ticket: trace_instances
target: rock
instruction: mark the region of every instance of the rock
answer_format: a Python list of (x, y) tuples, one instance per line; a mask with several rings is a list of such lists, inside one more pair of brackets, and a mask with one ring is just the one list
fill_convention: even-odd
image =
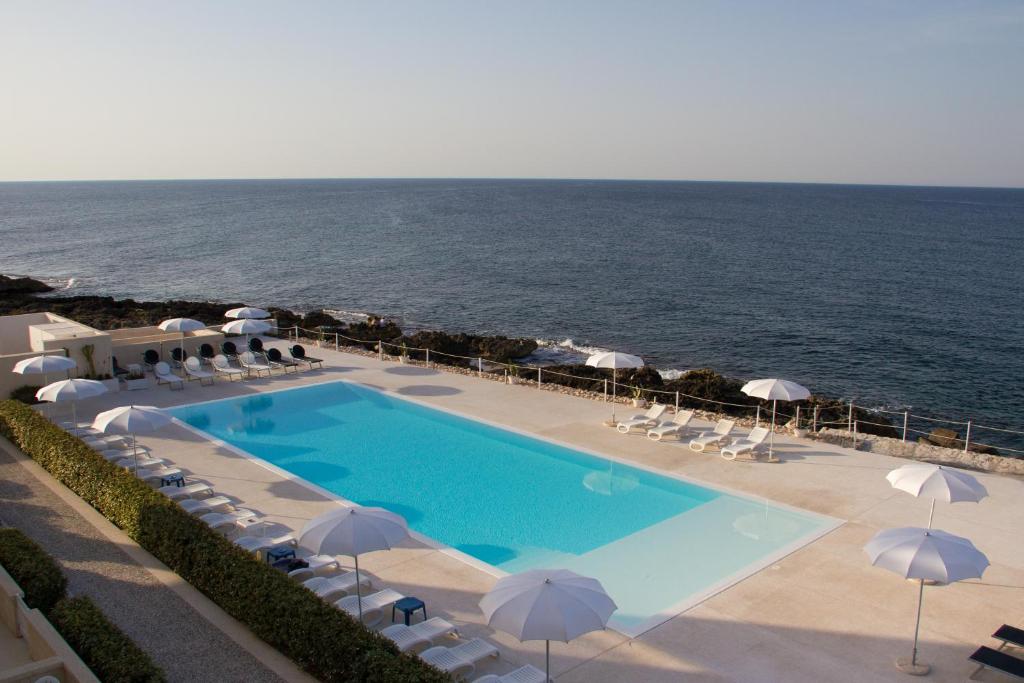
[(54, 288), (38, 280), (26, 277), (24, 278), (11, 278), (6, 276), (0, 275), (0, 294), (10, 295), (17, 294), (33, 294), (51, 292)]

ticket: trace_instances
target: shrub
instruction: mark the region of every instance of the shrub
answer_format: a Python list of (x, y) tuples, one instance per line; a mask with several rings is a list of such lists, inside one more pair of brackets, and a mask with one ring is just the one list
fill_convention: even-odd
[(34, 397), (39, 388), (40, 387), (24, 385), (13, 389), (10, 393), (10, 399), (31, 405), (41, 403)]
[(87, 597), (62, 599), (49, 615), (49, 620), (98, 678), (106, 683), (160, 683), (167, 680), (162, 671), (138, 646), (104, 615), (100, 609)]
[(410, 655), (400, 654), (391, 642), (368, 629), (348, 615), (320, 600), (311, 592), (239, 548), (137, 478), (110, 463), (80, 441), (21, 403), (7, 401), (0, 403), (0, 432), (145, 548), (235, 618), (247, 625), (255, 634), (287, 656), (312, 675), (324, 681), (409, 682), (452, 681), (447, 676)]
[(46, 615), (64, 597), (66, 589), (66, 579), (57, 563), (38, 545), (18, 529), (8, 528), (0, 528), (0, 563), (21, 588), (25, 595), (24, 600), (29, 607), (38, 609)]

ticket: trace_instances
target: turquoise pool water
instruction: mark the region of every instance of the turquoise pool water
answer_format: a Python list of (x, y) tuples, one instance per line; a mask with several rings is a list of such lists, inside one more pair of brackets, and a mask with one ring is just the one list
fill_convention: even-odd
[(355, 503), (384, 507), (404, 516), (412, 529), (507, 573), (545, 566), (565, 567), (598, 578), (619, 605), (612, 625), (625, 632), (638, 632), (667, 616), (666, 611), (696, 599), (835, 525), (834, 520), (738, 496), (622, 464), (421, 405), (349, 382), (330, 383), (180, 407), (171, 411), (180, 421)]

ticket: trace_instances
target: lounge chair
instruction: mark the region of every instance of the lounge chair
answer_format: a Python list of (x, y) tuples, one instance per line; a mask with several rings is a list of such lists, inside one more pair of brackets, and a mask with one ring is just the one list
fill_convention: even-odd
[(159, 491), (173, 500), (182, 500), (199, 496), (212, 495), (213, 489), (209, 484), (203, 483), (196, 483), (182, 486), (173, 485), (163, 486), (158, 489)]
[(211, 385), (215, 382), (214, 374), (206, 370), (202, 369), (200, 360), (194, 357), (189, 357), (184, 364), (184, 368), (186, 376), (189, 380), (198, 379), (201, 385), (208, 380)]
[(1024, 680), (1024, 661), (1003, 651), (981, 646), (968, 659), (975, 662), (982, 668), (990, 669), (1018, 679)]
[(116, 358), (112, 356), (112, 371), (115, 378), (125, 377), (130, 376), (130, 371), (124, 368), (120, 367)]
[(297, 542), (295, 538), (292, 534), (288, 533), (277, 537), (253, 536), (243, 536), (233, 540), (234, 544), (247, 551), (256, 553), (274, 548), (278, 546), (287, 545), (294, 546)]
[(721, 456), (727, 460), (735, 460), (738, 455), (745, 453), (749, 453), (752, 458), (756, 459), (757, 453), (763, 446), (765, 441), (769, 435), (769, 430), (762, 427), (756, 427), (745, 437), (735, 439), (728, 445), (721, 448)]
[(109, 435), (93, 436), (87, 435), (79, 438), (90, 447), (96, 449), (109, 449), (114, 448), (129, 449), (131, 445), (131, 441), (123, 436), (115, 435)]
[(232, 360), (237, 358), (238, 353), (237, 348), (233, 342), (229, 341), (225, 341), (221, 343), (221, 354)]
[(671, 420), (663, 421), (655, 427), (650, 428), (647, 432), (647, 437), (652, 440), (659, 441), (667, 436), (674, 435), (681, 439), (688, 425), (691, 421), (694, 415), (692, 409), (674, 414)]
[(286, 374), (289, 368), (294, 368), (297, 373), (300, 365), (293, 360), (285, 359), (280, 350), (275, 348), (268, 348), (265, 355), (269, 364), (273, 367), (281, 367)]
[(401, 652), (419, 652), (433, 645), (435, 640), (444, 637), (458, 637), (458, 632), (454, 625), (439, 617), (433, 617), (422, 622), (408, 626), (404, 624), (394, 624), (379, 631), (382, 635), (393, 641)]
[(170, 353), (172, 361), (175, 365), (175, 367), (180, 367), (185, 359), (187, 358), (187, 353), (181, 348), (176, 346), (172, 348)]
[(248, 349), (255, 354), (262, 354), (264, 349), (262, 340), (258, 337), (254, 337), (249, 340), (248, 345)]
[(179, 376), (173, 373), (169, 365), (165, 362), (160, 361), (154, 367), (154, 372), (158, 386), (165, 383), (170, 385), (171, 390), (184, 388), (184, 380)]
[(158, 482), (174, 478), (179, 476), (183, 476), (183, 472), (179, 468), (173, 467), (160, 467), (156, 468), (138, 468), (135, 472), (136, 477), (147, 482)]
[(241, 365), (251, 376), (254, 372), (258, 379), (264, 372), (269, 377), (271, 374), (272, 369), (270, 365), (258, 361), (254, 353), (250, 351), (246, 351), (238, 356), (238, 360)]
[(476, 678), (472, 683), (547, 683), (545, 672), (531, 665), (526, 665), (502, 676), (491, 674)]
[[(334, 577), (313, 577), (303, 582), (303, 586), (315, 593), (318, 597), (327, 602), (334, 603), (347, 596), (355, 594), (356, 588), (356, 572), (348, 572)], [(372, 582), (366, 575), (360, 574), (359, 586), (365, 590), (372, 590)]]
[(221, 495), (200, 499), (193, 499), (189, 498), (178, 501), (180, 506), (186, 511), (194, 515), (199, 515), (214, 512), (221, 511), (220, 509), (232, 506), (232, 500)]
[(709, 446), (717, 446), (728, 437), (735, 424), (733, 420), (723, 420), (718, 421), (713, 430), (709, 432), (703, 432), (689, 442), (690, 449), (695, 451), (702, 452)]
[(116, 465), (129, 470), (133, 470), (145, 468), (150, 468), (164, 465), (165, 461), (161, 458), (143, 457), (122, 457), (122, 459), (115, 461)]
[(654, 403), (645, 413), (635, 415), (625, 420), (617, 422), (617, 430), (621, 433), (626, 434), (634, 428), (645, 428), (653, 427), (667, 410), (667, 406)]
[(1002, 642), (999, 649), (1001, 650), (1008, 645), (1024, 648), (1024, 630), (1008, 625), (1004, 624), (992, 634), (992, 637)]
[(323, 366), (323, 360), (316, 358), (307, 356), (303, 346), (296, 344), (290, 348), (291, 359), (298, 363), (308, 363), (311, 370), (315, 365), (321, 367)]
[(324, 571), (333, 572), (341, 571), (340, 563), (336, 557), (331, 555), (316, 555), (301, 558), (308, 566), (295, 569), (288, 572), (289, 578), (298, 581), (305, 581), (314, 578), (324, 578), (319, 574)]
[(201, 515), (200, 519), (213, 529), (218, 530), (232, 529), (236, 528), (236, 523), (241, 520), (258, 519), (258, 515), (250, 510), (244, 509), (238, 509), (228, 512), (212, 512)]
[(142, 354), (143, 363), (147, 369), (152, 370), (160, 360), (159, 353), (153, 349), (147, 349)]
[(420, 658), (429, 664), (450, 674), (456, 678), (464, 678), (473, 672), (478, 664), (489, 657), (498, 658), (500, 653), (494, 645), (481, 638), (475, 638), (471, 640), (452, 647), (437, 646), (430, 648), (419, 654)]
[[(362, 612), (364, 625), (372, 626), (383, 620), (385, 609), (390, 607), (405, 596), (392, 589), (384, 589), (362, 598)], [(334, 606), (348, 613), (354, 617), (359, 618), (359, 603), (357, 595), (351, 595), (342, 598), (334, 603)]]
[(212, 346), (207, 343), (202, 343), (199, 348), (199, 356), (200, 364), (210, 364), (213, 358), (216, 354)]
[(233, 381), (236, 377), (239, 379), (244, 379), (245, 374), (244, 370), (231, 366), (227, 357), (223, 355), (218, 355), (213, 358), (212, 363), (214, 369), (216, 373), (228, 376)]

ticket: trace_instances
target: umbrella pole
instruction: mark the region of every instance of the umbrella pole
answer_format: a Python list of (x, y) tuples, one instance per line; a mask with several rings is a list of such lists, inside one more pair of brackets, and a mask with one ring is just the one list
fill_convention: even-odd
[(935, 506), (935, 500), (933, 497), (931, 501), (930, 511), (927, 528), (931, 530), (932, 526), (933, 518)]
[(918, 606), (916, 619), (912, 655), (910, 659), (902, 658), (898, 659), (896, 663), (897, 668), (904, 673), (916, 676), (923, 676), (930, 672), (930, 665), (917, 662), (917, 658), (919, 637), (919, 631), (923, 601), (923, 596), (924, 580), (919, 579), (919, 589)]
[(136, 438), (134, 433), (132, 433), (132, 437), (133, 457), (135, 465), (135, 471), (138, 472), (138, 466), (137, 449)]
[(777, 400), (773, 399), (772, 421), (770, 435), (769, 458), (767, 459), (772, 460), (774, 457), (773, 453), (774, 443), (774, 436), (775, 430), (776, 412)]
[(546, 640), (546, 667), (545, 672), (546, 678), (546, 682), (549, 682), (551, 680), (550, 675), (550, 640)]
[[(79, 430), (77, 420), (76, 402), (72, 401), (72, 411), (73, 415), (72, 424), (72, 429), (71, 433), (77, 435), (79, 434)], [(933, 503), (934, 506), (934, 500)]]
[(615, 410), (617, 390), (617, 369), (613, 367), (613, 391), (612, 414), (611, 422), (615, 423)]
[(355, 563), (356, 581), (357, 599), (359, 620), (362, 624), (362, 614), (361, 595), (360, 578), (358, 560), (358, 555), (353, 555)]

